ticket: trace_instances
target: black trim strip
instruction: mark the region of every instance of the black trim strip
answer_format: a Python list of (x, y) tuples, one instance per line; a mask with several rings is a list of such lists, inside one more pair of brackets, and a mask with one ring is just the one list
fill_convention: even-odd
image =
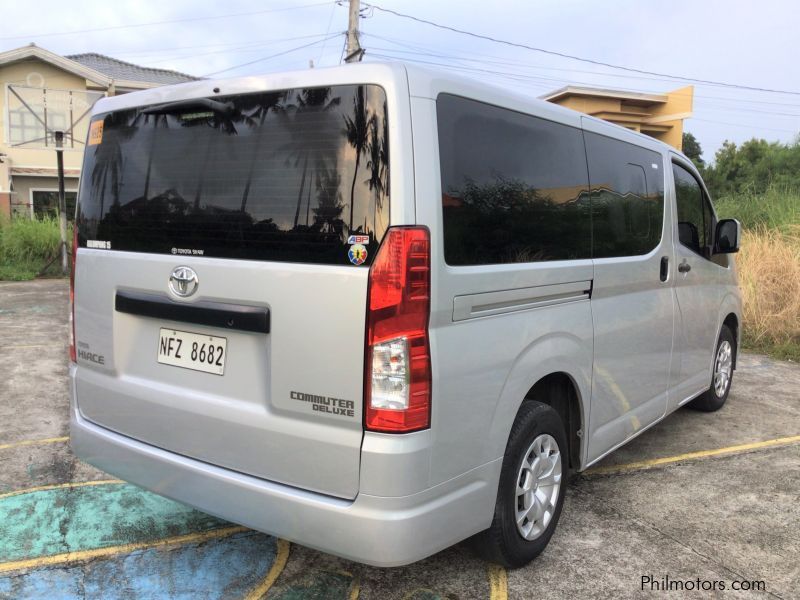
[(117, 291), (115, 299), (115, 310), (119, 312), (160, 319), (190, 323), (228, 329), (260, 333), (270, 333), (270, 312), (268, 308), (247, 306), (207, 301), (202, 301), (189, 304), (175, 302), (164, 295), (137, 292)]

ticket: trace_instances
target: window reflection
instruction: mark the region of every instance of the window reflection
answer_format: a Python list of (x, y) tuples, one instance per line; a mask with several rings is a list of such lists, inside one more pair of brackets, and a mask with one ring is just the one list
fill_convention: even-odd
[(444, 216), (445, 257), (448, 264), (460, 265), (542, 261), (590, 257), (590, 209), (585, 154), (580, 130), (508, 110), (449, 95), (440, 95), (437, 104)]
[(368, 235), (368, 265), (388, 225), (389, 178), (386, 95), (377, 85), (310, 88), (213, 99), (231, 110), (219, 110), (200, 105), (154, 113), (141, 109), (105, 114), (102, 143), (87, 149), (80, 198), (80, 237), (110, 240), (114, 249), (169, 253), (173, 247), (203, 249), (205, 255), (260, 259), (349, 264), (347, 238), (352, 234)]

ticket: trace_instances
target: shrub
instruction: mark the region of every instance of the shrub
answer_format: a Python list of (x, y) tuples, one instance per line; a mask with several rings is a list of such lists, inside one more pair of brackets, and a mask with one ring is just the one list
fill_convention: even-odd
[[(57, 257), (60, 251), (60, 235), (58, 218), (47, 217), (42, 219), (16, 218), (10, 220), (6, 219), (0, 221), (0, 279), (21, 280), (33, 279), (47, 266), (50, 261)], [(60, 260), (55, 260), (47, 270), (45, 274), (60, 275)], [(67, 237), (71, 240), (71, 225)]]

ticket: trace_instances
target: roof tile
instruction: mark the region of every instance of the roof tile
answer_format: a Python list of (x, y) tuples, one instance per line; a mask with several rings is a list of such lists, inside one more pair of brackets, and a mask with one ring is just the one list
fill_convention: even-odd
[(114, 79), (121, 80), (136, 81), (164, 85), (195, 81), (201, 78), (171, 70), (159, 69), (140, 66), (97, 53), (84, 53), (80, 54), (68, 55), (65, 57), (72, 60)]

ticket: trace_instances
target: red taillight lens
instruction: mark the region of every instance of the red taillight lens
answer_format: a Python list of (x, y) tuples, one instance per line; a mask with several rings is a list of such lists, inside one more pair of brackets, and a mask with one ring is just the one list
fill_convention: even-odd
[(75, 330), (74, 305), (74, 287), (76, 263), (78, 242), (78, 237), (77, 222), (73, 226), (72, 263), (70, 273), (70, 338), (69, 351), (70, 361), (74, 363), (77, 361), (76, 351)]
[(431, 382), (431, 366), (428, 333), (430, 309), (430, 233), (425, 227), (393, 227), (388, 230), (371, 267), (369, 277), (365, 374), (365, 428), (374, 431), (401, 433), (424, 429), (430, 426)]

